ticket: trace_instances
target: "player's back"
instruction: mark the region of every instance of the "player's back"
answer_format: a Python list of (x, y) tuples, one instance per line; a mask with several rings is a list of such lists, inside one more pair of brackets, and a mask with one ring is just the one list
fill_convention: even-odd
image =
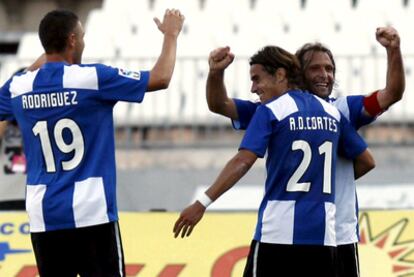
[[(335, 245), (335, 223), (334, 184), (336, 155), (343, 122), (341, 115), (336, 108), (317, 97), (300, 91), (292, 91), (259, 107), (250, 124), (247, 133), (255, 124), (260, 129), (264, 130), (268, 129), (267, 176), (265, 194), (259, 213), (259, 221), (256, 232), (255, 238), (263, 242), (287, 244), (302, 244)], [(261, 132), (257, 130), (256, 135), (260, 136)]]
[(47, 63), (36, 71), (13, 77), (10, 82), (9, 89), (11, 95), (13, 112), (22, 130), (28, 166), (26, 206), (29, 214), (32, 232), (88, 226), (109, 222), (117, 219), (115, 184), (116, 179), (115, 172), (114, 141), (112, 111), (117, 91), (111, 89), (120, 84), (116, 82), (120, 77), (117, 70), (101, 65), (68, 65), (61, 62)]

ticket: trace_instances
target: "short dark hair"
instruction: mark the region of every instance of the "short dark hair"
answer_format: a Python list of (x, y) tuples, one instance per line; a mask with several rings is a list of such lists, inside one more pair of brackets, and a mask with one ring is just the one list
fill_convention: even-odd
[(318, 42), (314, 42), (316, 43), (308, 43), (304, 44), (301, 48), (299, 48), (295, 54), (299, 61), (301, 65), (302, 69), (302, 73), (303, 75), (306, 69), (309, 64), (310, 60), (305, 61), (305, 54), (309, 52), (311, 52), (311, 56), (315, 52), (323, 52), (327, 54), (331, 60), (331, 61), (333, 65), (333, 73), (335, 77), (336, 68), (335, 61), (333, 57), (332, 53), (329, 48), (322, 44)]
[(78, 16), (74, 13), (70, 11), (64, 10), (55, 10), (46, 14), (41, 21), (39, 25), (39, 37), (41, 42), (44, 49), (47, 54), (54, 53), (61, 53), (65, 50), (67, 41), (67, 39), (72, 31), (73, 32), (77, 25), (79, 20)]
[(296, 56), (285, 50), (277, 46), (266, 46), (260, 50), (250, 58), (249, 63), (251, 65), (255, 64), (259, 64), (263, 66), (266, 72), (273, 75), (278, 68), (285, 68), (289, 85), (302, 86), (302, 84), (300, 64)]

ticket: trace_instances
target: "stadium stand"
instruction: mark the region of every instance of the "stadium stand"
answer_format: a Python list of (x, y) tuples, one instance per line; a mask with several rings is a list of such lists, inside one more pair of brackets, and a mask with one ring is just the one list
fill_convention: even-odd
[(35, 32), (31, 32), (23, 35), (21, 39), (17, 54), (17, 58), (19, 59), (26, 60), (34, 60), (43, 52), (43, 48), (41, 44), (37, 33)]
[[(153, 16), (161, 17), (166, 8), (175, 7), (180, 8), (187, 18), (179, 41), (178, 56), (175, 74), (168, 91), (155, 95), (147, 94), (146, 105), (118, 103), (114, 111), (117, 127), (128, 128), (139, 125), (160, 128), (174, 128), (181, 126), (212, 128), (229, 125), (227, 121), (210, 113), (205, 102), (205, 82), (208, 70), (206, 58), (211, 50), (219, 46), (230, 45), (237, 58), (225, 74), (229, 94), (234, 97), (251, 98), (248, 59), (258, 48), (267, 44), (277, 44), (293, 52), (306, 41), (319, 41), (330, 47), (335, 56), (337, 64), (337, 84), (335, 95), (357, 94), (369, 92), (383, 86), (385, 81), (385, 50), (376, 42), (374, 33), (377, 26), (394, 25), (400, 33), (407, 75), (406, 91), (414, 90), (413, 72), (414, 68), (414, 39), (411, 34), (410, 26), (414, 26), (414, 17), (409, 15), (413, 10), (413, 1), (403, 1), (377, 0), (374, 5), (369, 0), (340, 0), (334, 1), (312, 0), (225, 0), (103, 0), (101, 5), (90, 8), (84, 21), (86, 30), (84, 62), (102, 62), (129, 69), (147, 69), (159, 52), (161, 45), (161, 37), (152, 21)], [(1, 57), (0, 81), (4, 82), (16, 69), (38, 57), (42, 50), (34, 28), (33, 31), (22, 34), (16, 57)], [(399, 123), (404, 122), (410, 124), (414, 121), (413, 96), (406, 92), (404, 99), (379, 120), (378, 124)], [(41, 12), (54, 4), (43, 6), (35, 4), (24, 7)], [(5, 7), (0, 5), (1, 13), (5, 13)], [(32, 26), (38, 26), (36, 20), (32, 20)]]
[[(259, 47), (269, 44), (278, 44), (293, 52), (305, 42), (317, 40), (331, 47), (337, 63), (337, 78), (336, 95), (367, 93), (383, 86), (385, 82), (385, 50), (377, 45), (374, 33), (376, 26), (394, 25), (400, 33), (406, 73), (406, 92), (402, 101), (396, 104), (373, 125), (362, 130), (375, 155), (378, 168), (359, 181), (360, 208), (413, 208), (413, 192), (414, 162), (413, 133), (414, 113), (414, 39), (411, 28), (414, 24), (414, 0), (377, 0), (374, 5), (369, 0), (305, 0), (103, 0), (97, 5), (90, 4), (92, 0), (84, 1), (72, 0), (66, 2), (82, 4), (82, 8), (74, 8), (82, 15), (86, 30), (84, 62), (101, 62), (129, 69), (148, 69), (159, 52), (161, 37), (152, 20), (153, 16), (162, 16), (164, 8), (179, 7), (187, 18), (180, 38), (176, 68), (170, 87), (164, 92), (146, 95), (145, 104), (118, 103), (114, 110), (117, 141), (118, 187), (119, 209), (125, 211), (138, 211), (159, 210), (178, 211), (193, 200), (196, 195), (208, 185), (237, 150), (242, 133), (234, 132), (229, 121), (208, 111), (205, 99), (205, 85), (208, 69), (207, 56), (214, 47), (230, 45), (237, 57), (225, 75), (228, 92), (231, 96), (255, 100), (255, 95), (250, 92), (248, 59)], [(263, 188), (265, 165), (261, 159), (254, 167), (227, 196), (212, 206), (212, 210), (256, 210)], [(21, 37), (17, 54), (0, 56), (0, 82), (4, 82), (15, 70), (32, 62), (42, 51), (36, 32), (37, 22), (44, 10), (40, 5), (30, 5), (33, 15), (22, 21), (32, 20)], [(5, 34), (5, 28), (15, 31), (21, 25), (6, 19), (11, 9), (6, 10), (4, 1), (0, 1), (0, 40)], [(32, 2), (14, 0), (9, 3)], [(29, 8), (21, 9), (28, 12)]]

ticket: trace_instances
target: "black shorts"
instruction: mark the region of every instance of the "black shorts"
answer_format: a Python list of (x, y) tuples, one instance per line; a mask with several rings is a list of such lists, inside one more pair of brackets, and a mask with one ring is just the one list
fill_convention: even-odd
[(300, 277), (304, 276), (331, 277), (336, 277), (337, 257), (336, 259), (337, 252), (335, 247), (312, 245), (294, 245), (272, 244), (264, 243), (253, 241), (251, 245), (243, 277)]
[(51, 231), (31, 234), (31, 238), (39, 273), (41, 277), (75, 277), (79, 275), (82, 277), (112, 277), (125, 276), (125, 268), (120, 234), (119, 229), (118, 222), (113, 222), (105, 224), (74, 229)]
[(359, 262), (358, 247), (357, 243), (353, 243), (355, 244), (351, 244), (341, 245), (337, 246), (338, 258), (338, 276), (343, 277), (359, 277), (360, 275), (359, 266)]
[(0, 210), (7, 210), (20, 211), (24, 211), (25, 209), (25, 200), (9, 200), (5, 201), (0, 201)]

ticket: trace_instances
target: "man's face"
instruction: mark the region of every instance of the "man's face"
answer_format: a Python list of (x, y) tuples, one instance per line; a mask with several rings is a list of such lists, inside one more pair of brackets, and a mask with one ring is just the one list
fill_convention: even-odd
[(257, 64), (253, 64), (250, 68), (250, 78), (252, 82), (251, 91), (252, 93), (256, 93), (259, 96), (261, 103), (265, 103), (274, 97), (279, 95), (280, 89), (277, 82), (276, 73), (273, 75), (270, 74), (264, 69), (263, 65)]
[(306, 89), (313, 93), (322, 98), (327, 98), (331, 93), (333, 88), (334, 80), (334, 67), (332, 62), (328, 54), (324, 52), (320, 51), (308, 51), (304, 56), (304, 64), (305, 68), (304, 71), (305, 81), (304, 79)]
[(75, 39), (75, 46), (73, 55), (73, 59), (75, 64), (80, 64), (82, 59), (82, 56), (85, 44), (84, 41), (84, 35), (85, 35), (83, 27), (81, 23), (79, 21), (74, 31)]

